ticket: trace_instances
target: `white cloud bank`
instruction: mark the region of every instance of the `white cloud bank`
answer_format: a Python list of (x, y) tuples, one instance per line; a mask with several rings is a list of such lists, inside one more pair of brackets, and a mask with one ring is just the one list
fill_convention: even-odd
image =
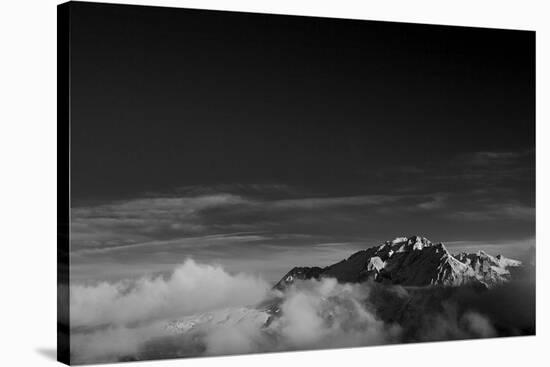
[(110, 283), (104, 282), (94, 285), (77, 285), (71, 286), (70, 298), (71, 310), (71, 327), (90, 327), (106, 325), (123, 325), (184, 316), (225, 307), (231, 307), (255, 304), (264, 298), (270, 288), (268, 284), (259, 278), (242, 274), (230, 275), (218, 266), (200, 264), (188, 259), (168, 276), (146, 277), (133, 281)]
[[(434, 294), (428, 294), (428, 298), (416, 299), (418, 307), (402, 312), (415, 296), (403, 288), (366, 283), (358, 284), (339, 284), (333, 279), (313, 280), (298, 282), (283, 293), (271, 290), (268, 284), (260, 279), (243, 274), (231, 275), (218, 266), (204, 265), (188, 260), (167, 277), (142, 278), (132, 282), (102, 283), (92, 286), (71, 286), (72, 356), (74, 363), (90, 363), (212, 355), (361, 346), (416, 341), (426, 341), (498, 336), (491, 319), (472, 309), (461, 308), (453, 299), (432, 298)], [(381, 314), (392, 308), (399, 311), (391, 317), (385, 317)], [(494, 301), (487, 293), (484, 298)]]

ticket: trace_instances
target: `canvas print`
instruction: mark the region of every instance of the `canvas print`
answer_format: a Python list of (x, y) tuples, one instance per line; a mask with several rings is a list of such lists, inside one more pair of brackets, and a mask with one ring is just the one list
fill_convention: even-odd
[(79, 364), (371, 346), (376, 345), (535, 335), (535, 31), (510, 30), (92, 3), (69, 2), (58, 7), (58, 63), (59, 143), (58, 352), (61, 362)]

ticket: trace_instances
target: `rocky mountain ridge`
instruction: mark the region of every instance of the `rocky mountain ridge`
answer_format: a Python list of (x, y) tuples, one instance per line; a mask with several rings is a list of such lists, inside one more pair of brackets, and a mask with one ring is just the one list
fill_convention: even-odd
[(296, 267), (291, 270), (275, 285), (274, 289), (283, 290), (297, 280), (316, 279), (328, 277), (335, 278), (340, 282), (347, 282), (356, 283), (371, 280), (386, 284), (397, 284), (405, 286), (444, 286), (477, 285), (488, 288), (509, 281), (511, 277), (511, 272), (522, 266), (520, 261), (506, 258), (500, 255), (494, 257), (482, 251), (475, 253), (463, 253), (452, 255), (442, 243), (433, 243), (424, 237), (418, 236), (399, 237), (380, 245), (356, 252), (346, 259), (326, 267)]

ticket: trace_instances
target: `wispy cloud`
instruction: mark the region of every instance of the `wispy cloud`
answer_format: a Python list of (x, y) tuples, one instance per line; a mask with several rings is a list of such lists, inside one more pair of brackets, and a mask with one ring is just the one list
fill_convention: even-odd
[(230, 233), (226, 234), (209, 235), (179, 238), (161, 241), (151, 241), (124, 246), (89, 248), (72, 251), (72, 281), (77, 283), (98, 280), (114, 280), (138, 276), (146, 272), (159, 273), (168, 271), (177, 263), (188, 257), (203, 261), (220, 264), (233, 273), (244, 271), (262, 276), (270, 282), (276, 282), (291, 266), (323, 266), (339, 261), (355, 251), (365, 246), (366, 241), (358, 241), (330, 243), (323, 236), (306, 234), (278, 233)]
[(536, 208), (534, 207), (519, 203), (504, 203), (498, 204), (494, 203), (490, 203), (475, 209), (460, 210), (449, 213), (448, 216), (453, 219), (464, 221), (491, 221), (507, 219), (509, 220), (524, 221), (535, 221)]
[(364, 195), (362, 196), (323, 197), (302, 198), (296, 199), (288, 199), (272, 201), (267, 203), (268, 208), (284, 209), (288, 208), (303, 209), (311, 209), (326, 208), (342, 206), (380, 205), (386, 203), (391, 203), (402, 199), (403, 195)]
[[(155, 241), (160, 244), (163, 240), (198, 235), (213, 234), (239, 223), (245, 229), (247, 224), (242, 220), (254, 221), (253, 213), (276, 215), (278, 211), (327, 209), (342, 207), (374, 206), (399, 201), (403, 197), (396, 195), (372, 195), (329, 197), (308, 197), (279, 199), (275, 200), (245, 197), (229, 193), (218, 193), (191, 197), (172, 197), (142, 198), (89, 207), (73, 208), (72, 213), (71, 234), (75, 250), (89, 248), (138, 246), (143, 243)], [(225, 214), (223, 223), (216, 223), (215, 216), (220, 213)]]
[(94, 248), (102, 246), (114, 247), (128, 245), (151, 240), (182, 236), (182, 234), (190, 235), (200, 233), (205, 230), (204, 224), (200, 219), (201, 212), (210, 209), (247, 203), (246, 199), (236, 195), (223, 193), (212, 195), (207, 195), (192, 197), (164, 197), (142, 198), (95, 206), (72, 208), (71, 237), (75, 248), (90, 247)]
[(180, 248), (199, 246), (203, 247), (216, 244), (222, 242), (227, 245), (239, 242), (243, 243), (259, 241), (267, 241), (274, 237), (259, 234), (254, 232), (239, 232), (237, 233), (232, 233), (209, 235), (176, 238), (165, 240), (158, 240), (109, 246), (109, 245), (92, 248), (88, 248), (74, 249), (71, 253), (75, 256), (90, 254), (95, 254), (119, 251), (126, 251), (133, 248), (146, 247), (152, 247), (161, 248), (164, 246), (171, 247), (176, 246)]
[[(217, 192), (211, 188), (187, 188), (178, 196), (154, 196), (114, 202), (99, 205), (73, 208), (71, 228), (73, 279), (83, 280), (94, 274), (93, 265), (103, 270), (94, 272), (105, 279), (120, 279), (126, 275), (133, 276), (146, 270), (165, 271), (183, 258), (190, 256), (201, 261), (219, 262), (232, 271), (248, 271), (262, 273), (272, 281), (290, 265), (326, 265), (340, 260), (356, 250), (378, 244), (399, 234), (421, 234), (435, 238), (448, 237), (456, 240), (465, 232), (472, 236), (488, 233), (498, 228), (502, 236), (525, 236), (532, 228), (535, 209), (525, 200), (514, 199), (514, 191), (479, 189), (459, 192), (445, 191), (420, 192), (416, 191), (342, 196), (303, 191), (286, 187), (255, 187), (246, 195), (246, 185), (225, 187), (232, 192)], [(504, 219), (509, 224), (504, 229), (500, 224)]]
[(447, 202), (448, 194), (441, 193), (437, 193), (430, 197), (429, 200), (421, 202), (415, 206), (418, 208), (424, 210), (431, 210), (440, 209), (445, 207)]
[(473, 165), (482, 166), (494, 164), (505, 164), (513, 162), (524, 154), (524, 152), (500, 152), (484, 151), (476, 152), (472, 154), (466, 156), (467, 162)]

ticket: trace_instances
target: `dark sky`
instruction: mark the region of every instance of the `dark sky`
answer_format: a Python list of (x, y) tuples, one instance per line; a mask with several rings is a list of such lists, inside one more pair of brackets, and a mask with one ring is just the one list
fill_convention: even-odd
[[(535, 32), (191, 10), (167, 8), (74, 3), (71, 12), (71, 181), (73, 216), (73, 249), (105, 251), (109, 248), (124, 248), (120, 258), (140, 257), (149, 264), (175, 261), (173, 255), (219, 260), (231, 268), (236, 251), (258, 252), (256, 260), (289, 251), (321, 245), (325, 252), (373, 245), (395, 236), (420, 233), (432, 239), (470, 246), (498, 246), (498, 250), (523, 247), (534, 242), (535, 172)], [(226, 240), (209, 254), (213, 235)], [(91, 255), (81, 262), (88, 265), (103, 261)], [(168, 245), (149, 245), (159, 241), (173, 241)], [(248, 270), (242, 263), (233, 269)]]

